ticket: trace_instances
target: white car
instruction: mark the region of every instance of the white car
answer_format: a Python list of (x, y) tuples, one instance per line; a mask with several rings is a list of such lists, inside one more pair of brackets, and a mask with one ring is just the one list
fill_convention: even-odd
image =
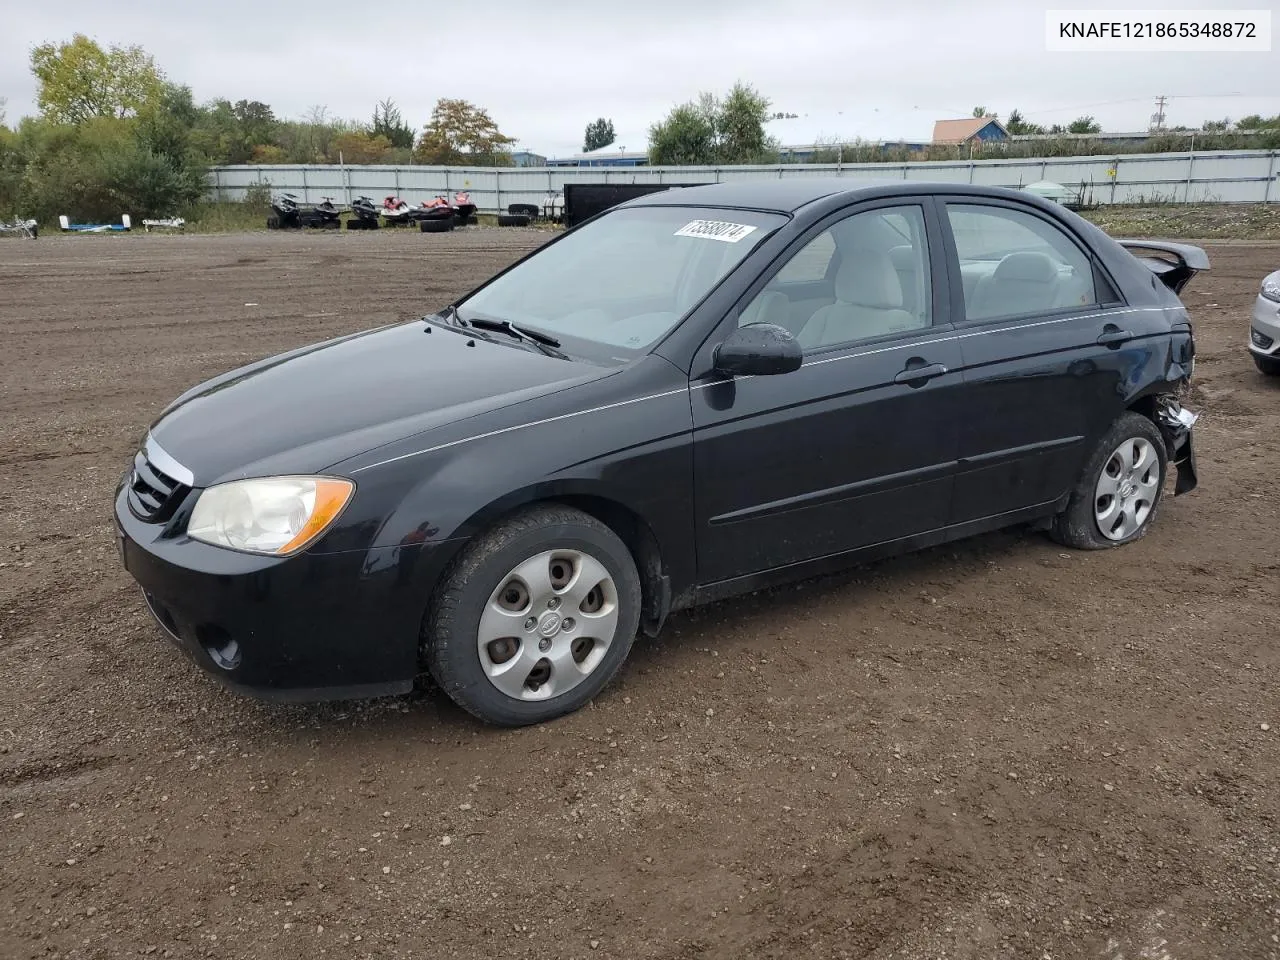
[(1280, 269), (1264, 278), (1252, 312), (1249, 348), (1256, 365), (1261, 372), (1270, 376), (1280, 376)]

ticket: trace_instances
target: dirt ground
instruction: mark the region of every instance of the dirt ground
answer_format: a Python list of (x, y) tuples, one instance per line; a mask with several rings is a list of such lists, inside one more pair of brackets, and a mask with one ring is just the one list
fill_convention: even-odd
[(527, 230), (474, 229), (456, 233), (62, 237), (0, 243), (0, 958), (519, 958), (751, 958), (1251, 960), (1280, 957), (1280, 616), (1277, 612), (1280, 386), (1257, 375), (1245, 352), (1247, 313), (1262, 275), (1280, 265), (1280, 246), (1213, 245), (1213, 269), (1185, 294), (1198, 324), (1201, 489), (1167, 504), (1148, 538), (1117, 551), (1068, 553), (1034, 532), (1006, 532), (676, 616), (660, 641), (638, 641), (630, 665), (589, 709), (544, 727), (512, 732), (481, 726), (434, 692), (358, 705), (270, 707), (224, 692), (160, 637), (112, 549), (111, 491), (154, 414), (187, 386), (258, 356), (431, 310), (546, 237)]

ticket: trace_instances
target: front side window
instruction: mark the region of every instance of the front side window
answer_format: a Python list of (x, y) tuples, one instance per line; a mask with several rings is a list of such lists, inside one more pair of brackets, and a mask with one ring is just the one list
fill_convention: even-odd
[(568, 352), (603, 361), (626, 361), (641, 353), (668, 332), (768, 235), (786, 222), (783, 216), (748, 211), (657, 206), (613, 210), (540, 251), (457, 305), (461, 319), (483, 318), (509, 321), (559, 338)]
[(968, 321), (1031, 315), (1097, 304), (1098, 300), (1089, 258), (1061, 229), (1038, 217), (1008, 208), (970, 204), (947, 204), (948, 215), (958, 254)]
[(932, 289), (925, 221), (921, 207), (912, 205), (882, 208), (854, 214), (816, 235), (790, 258), (739, 315), (739, 324), (774, 323), (790, 328), (807, 352), (927, 327), (932, 323)]

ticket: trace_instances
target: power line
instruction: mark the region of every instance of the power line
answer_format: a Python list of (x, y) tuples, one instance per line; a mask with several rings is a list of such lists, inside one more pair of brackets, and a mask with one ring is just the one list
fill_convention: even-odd
[[(1149, 101), (1150, 97), (1136, 97), (1076, 105), (1037, 109), (1030, 109), (1026, 111), (1028, 115), (1033, 113), (1039, 115), (1085, 109), (1097, 107)], [(1182, 95), (1166, 95), (1165, 100), (1180, 100), (1213, 99), (1256, 95), (1239, 92), (1230, 93)], [(1272, 99), (1263, 94), (1262, 99)]]

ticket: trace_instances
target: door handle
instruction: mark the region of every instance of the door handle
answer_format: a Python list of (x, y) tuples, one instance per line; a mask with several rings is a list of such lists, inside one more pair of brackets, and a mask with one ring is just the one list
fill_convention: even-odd
[(934, 363), (915, 366), (907, 366), (894, 377), (894, 382), (900, 384), (906, 383), (914, 387), (922, 386), (930, 379), (946, 374), (949, 368), (940, 363)]
[(1096, 341), (1099, 345), (1114, 346), (1118, 346), (1132, 339), (1134, 335), (1130, 331), (1122, 330), (1113, 324), (1107, 324), (1099, 336)]

